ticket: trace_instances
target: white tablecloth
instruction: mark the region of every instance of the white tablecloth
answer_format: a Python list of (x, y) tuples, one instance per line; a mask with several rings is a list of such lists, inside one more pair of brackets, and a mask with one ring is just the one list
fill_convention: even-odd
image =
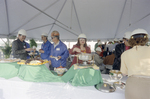
[[(124, 90), (118, 89), (115, 92), (111, 93), (104, 93), (97, 90), (96, 90), (94, 86), (80, 87), (75, 87), (71, 85), (68, 83), (63, 83), (45, 82), (41, 83), (29, 82), (23, 81), (17, 77), (14, 77), (14, 78), (7, 80), (3, 78), (0, 78), (0, 99), (125, 99), (124, 96)], [(110, 77), (107, 75), (102, 75), (102, 77), (106, 78), (106, 79)], [(127, 78), (123, 78), (123, 81), (126, 81)]]

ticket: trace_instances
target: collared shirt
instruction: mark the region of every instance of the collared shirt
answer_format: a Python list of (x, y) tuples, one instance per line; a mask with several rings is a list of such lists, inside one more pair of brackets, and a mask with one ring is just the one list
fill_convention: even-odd
[(66, 65), (66, 61), (69, 55), (69, 52), (66, 45), (61, 41), (58, 42), (60, 43), (55, 44), (55, 48), (54, 49), (54, 44), (52, 45), (51, 50), (50, 57), (51, 55), (55, 57), (61, 56), (61, 59), (57, 60), (53, 58), (49, 57), (49, 60), (51, 60), (51, 65), (54, 67), (58, 67), (62, 66), (65, 67)]
[(57, 44), (54, 43), (54, 49), (58, 44), (59, 46), (59, 42), (60, 42), (59, 40)]
[(126, 51), (121, 55), (121, 72), (124, 74), (129, 75), (127, 76), (137, 75), (150, 76), (150, 47), (148, 46), (134, 46), (133, 48)]
[(45, 53), (41, 53), (41, 58), (43, 59), (47, 59), (48, 60), (50, 55), (51, 47), (52, 44), (47, 40), (45, 44), (44, 42), (41, 47), (41, 48), (44, 52)]

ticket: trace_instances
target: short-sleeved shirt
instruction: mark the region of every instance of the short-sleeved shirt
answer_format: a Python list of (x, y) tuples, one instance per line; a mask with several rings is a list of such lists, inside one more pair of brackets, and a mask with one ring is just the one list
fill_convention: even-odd
[(148, 46), (134, 46), (133, 48), (126, 51), (121, 55), (121, 72), (124, 74), (129, 75), (127, 76), (137, 75), (150, 76), (150, 47)]

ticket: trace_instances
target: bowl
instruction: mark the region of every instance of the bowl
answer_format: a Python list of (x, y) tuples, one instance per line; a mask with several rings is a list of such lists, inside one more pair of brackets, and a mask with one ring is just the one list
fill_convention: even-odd
[(67, 71), (67, 69), (65, 68), (54, 68), (54, 70), (58, 75), (62, 75), (63, 73)]
[(85, 61), (92, 60), (92, 54), (91, 54), (81, 53), (83, 54), (78, 54), (78, 56), (79, 60)]
[(122, 73), (118, 70), (110, 70), (109, 73), (110, 71), (109, 75), (112, 81), (113, 80), (121, 80), (123, 76), (122, 77)]

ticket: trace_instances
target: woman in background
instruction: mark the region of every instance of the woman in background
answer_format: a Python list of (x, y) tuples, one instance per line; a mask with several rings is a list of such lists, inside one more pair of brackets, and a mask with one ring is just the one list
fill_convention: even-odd
[[(76, 45), (74, 45), (72, 49), (69, 50), (69, 53), (72, 55), (76, 55), (82, 53), (91, 53), (91, 51), (89, 47), (88, 47), (86, 42), (87, 40), (86, 35), (84, 34), (80, 34), (78, 37), (78, 41)], [(72, 65), (77, 63), (77, 58), (78, 57), (74, 57), (73, 61), (71, 65), (72, 67)], [(80, 59), (78, 62), (81, 63), (82, 63), (82, 62)]]

